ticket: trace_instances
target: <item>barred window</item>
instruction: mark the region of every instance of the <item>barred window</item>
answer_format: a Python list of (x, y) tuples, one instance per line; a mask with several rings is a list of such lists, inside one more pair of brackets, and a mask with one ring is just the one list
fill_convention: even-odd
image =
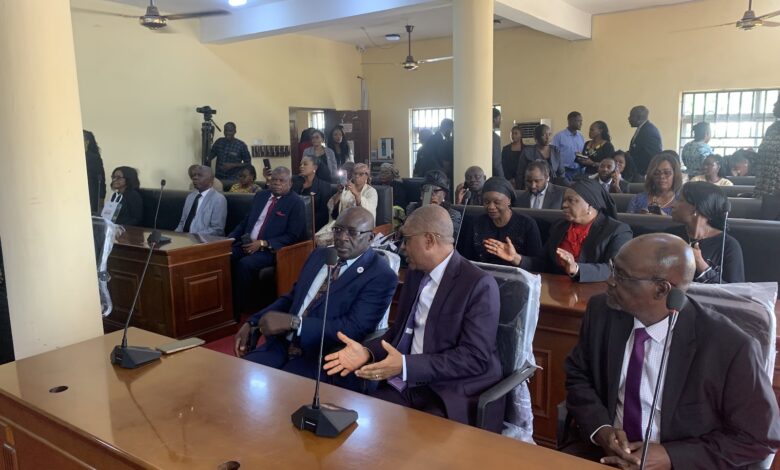
[(692, 126), (701, 121), (710, 123), (712, 135), (709, 144), (715, 153), (725, 157), (742, 148), (757, 149), (765, 133), (765, 129), (774, 122), (773, 107), (780, 94), (780, 89), (765, 89), (727, 90), (700, 92), (686, 92), (682, 93), (679, 150), (693, 139)]
[(317, 129), (325, 133), (325, 111), (313, 111), (309, 113), (309, 127)]

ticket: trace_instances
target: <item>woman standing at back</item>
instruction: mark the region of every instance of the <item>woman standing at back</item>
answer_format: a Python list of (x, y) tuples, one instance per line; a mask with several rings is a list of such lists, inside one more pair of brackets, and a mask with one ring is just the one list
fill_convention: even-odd
[(330, 132), (328, 138), (327, 147), (334, 152), (337, 167), (341, 168), (345, 162), (352, 160), (350, 153), (350, 148), (344, 134), (344, 128), (340, 125), (336, 125)]

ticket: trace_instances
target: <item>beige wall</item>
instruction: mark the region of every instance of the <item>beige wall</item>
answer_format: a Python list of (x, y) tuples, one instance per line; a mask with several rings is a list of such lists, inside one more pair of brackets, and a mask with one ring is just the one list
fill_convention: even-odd
[[(214, 120), (221, 125), (229, 119), (237, 123), (239, 137), (250, 145), (258, 138), (268, 145), (289, 145), (289, 106), (320, 108), (357, 109), (360, 103), (360, 82), (355, 78), (360, 72), (360, 58), (354, 46), (300, 35), (288, 35), (221, 45), (205, 45), (200, 43), (196, 35), (197, 21), (172, 22), (177, 34), (156, 33), (141, 27), (133, 20), (73, 12), (73, 23), (83, 125), (94, 132), (101, 148), (107, 175), (115, 166), (126, 165), (138, 168), (143, 186), (156, 186), (161, 178), (166, 178), (170, 188), (183, 189), (188, 186), (186, 168), (199, 160), (201, 115), (195, 113), (195, 107), (208, 104), (219, 111)], [(110, 11), (136, 12), (115, 3), (95, 0), (73, 0), (75, 6)], [(273, 158), (272, 165), (289, 164), (289, 158)], [(260, 170), (262, 162), (257, 160), (254, 165)]]
[[(688, 4), (594, 17), (593, 40), (570, 42), (524, 28), (495, 31), (494, 41), (494, 101), (503, 107), (502, 135), (506, 144), (513, 119), (520, 121), (543, 117), (552, 118), (555, 131), (565, 127), (565, 115), (575, 108), (583, 113), (586, 127), (594, 120), (605, 120), (610, 127), (616, 147), (626, 148), (632, 134), (626, 120), (630, 107), (645, 103), (651, 110), (651, 120), (660, 128), (666, 148), (677, 148), (679, 103), (682, 91), (743, 88), (780, 87), (780, 30), (767, 28), (745, 33), (728, 27), (679, 33), (673, 31), (700, 26), (723, 23), (742, 16), (745, 2), (730, 0), (705, 0)], [(452, 106), (452, 63), (425, 64), (414, 72), (405, 72), (399, 67), (366, 64), (363, 69), (371, 97), (372, 135), (379, 137), (395, 137), (396, 159), (402, 175), (409, 175), (408, 125), (410, 107)], [(414, 42), (413, 53), (417, 59), (447, 55), (452, 51), (450, 38)], [(370, 48), (363, 56), (365, 62), (401, 61), (406, 54), (402, 47), (384, 50)], [(780, 0), (763, 0), (758, 13), (780, 9)], [(456, 138), (468, 138), (469, 130), (458, 128), (456, 115)]]

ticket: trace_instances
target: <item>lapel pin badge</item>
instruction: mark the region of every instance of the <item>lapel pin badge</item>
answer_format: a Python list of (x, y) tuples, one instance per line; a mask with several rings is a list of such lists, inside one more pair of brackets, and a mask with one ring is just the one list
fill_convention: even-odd
[(357, 273), (360, 274), (362, 274), (364, 272), (364, 268), (362, 267), (358, 267), (357, 269)]

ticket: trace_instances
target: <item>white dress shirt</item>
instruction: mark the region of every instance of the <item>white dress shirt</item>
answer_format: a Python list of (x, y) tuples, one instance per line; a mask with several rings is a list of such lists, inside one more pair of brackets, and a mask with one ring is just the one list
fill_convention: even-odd
[[(623, 411), (627, 370), (634, 344), (635, 329), (644, 327), (650, 336), (645, 343), (645, 359), (642, 370), (640, 388), (640, 399), (642, 411), (642, 428), (643, 437), (646, 430), (650, 415), (650, 409), (661, 364), (663, 349), (668, 327), (668, 320), (660, 321), (646, 328), (640, 321), (635, 318), (632, 332), (629, 337), (625, 347), (620, 377), (619, 387), (613, 426), (619, 429), (623, 429)], [(665, 373), (661, 380), (660, 392), (654, 413), (653, 423), (649, 441), (656, 443), (660, 442), (660, 431), (661, 409), (665, 377)], [(672, 328), (667, 347), (671, 348), (674, 328)], [(605, 425), (598, 428), (591, 436), (591, 442), (596, 434)]]
[(196, 217), (201, 211), (201, 209), (203, 205), (202, 203), (205, 198), (209, 192), (213, 190), (213, 186), (204, 191), (200, 192), (201, 197), (196, 208)]
[[(414, 331), (412, 339), (411, 354), (421, 354), (423, 351), (425, 329), (428, 315), (434, 299), (439, 287), (444, 273), (453, 255), (453, 251), (438, 265), (428, 274), (430, 280), (420, 293), (417, 303), (417, 310), (414, 321)], [(403, 364), (402, 380), (405, 382), (407, 378), (406, 360), (405, 360), (406, 355), (402, 356)]]
[(265, 220), (268, 215), (268, 211), (272, 202), (275, 197), (278, 203), (279, 197), (271, 195), (273, 196), (269, 197), (267, 202), (257, 220), (250, 234), (252, 240), (256, 240), (259, 235), (259, 232)]
[[(297, 333), (300, 337), (300, 334), (304, 319), (303, 314), (314, 299), (322, 285), (327, 280), (328, 267), (324, 264), (315, 277), (299, 310), (296, 314), (301, 321)], [(347, 260), (345, 265), (341, 266), (339, 273), (339, 277), (356, 261), (361, 257), (360, 256)], [(292, 335), (291, 333), (287, 339), (291, 339)]]

